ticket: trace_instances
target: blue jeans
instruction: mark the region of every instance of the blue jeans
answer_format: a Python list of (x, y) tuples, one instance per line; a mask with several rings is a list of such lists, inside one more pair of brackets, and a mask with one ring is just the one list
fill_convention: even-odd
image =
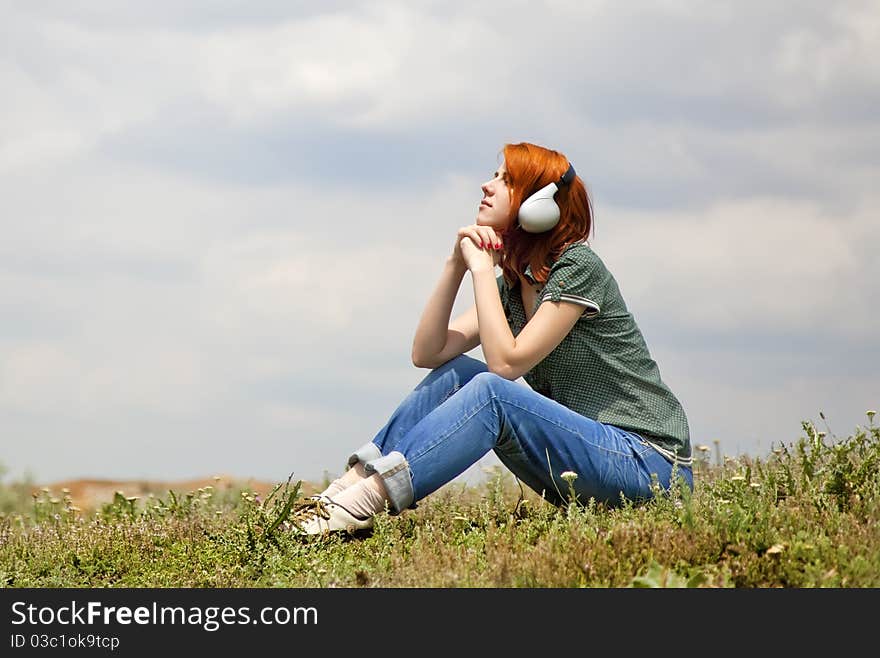
[[(486, 364), (463, 354), (432, 370), (402, 402), (374, 438), (349, 457), (348, 466), (361, 462), (368, 473), (379, 473), (389, 496), (391, 513), (398, 514), (465, 471), (490, 451), (521, 481), (549, 501), (560, 506), (570, 498), (569, 485), (560, 475), (568, 470), (578, 474), (572, 485), (578, 501), (586, 502), (591, 498), (612, 506), (620, 505), (622, 496), (635, 502), (653, 497), (652, 475), (665, 490), (670, 488), (674, 465), (638, 434), (585, 417), (519, 383), (489, 372)], [(674, 472), (693, 488), (692, 469), (676, 464)]]

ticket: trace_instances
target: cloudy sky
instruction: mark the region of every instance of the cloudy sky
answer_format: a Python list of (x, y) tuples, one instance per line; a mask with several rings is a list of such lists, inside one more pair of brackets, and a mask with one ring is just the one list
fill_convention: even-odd
[[(880, 406), (880, 265), (876, 254), (880, 236), (880, 2), (647, 1), (321, 2), (218, 0), (0, 2), (0, 458), (9, 478), (28, 474), (41, 482), (73, 477), (189, 478), (223, 473), (276, 480), (338, 474), (349, 451), (373, 437), (402, 398), (428, 373), (410, 364), (411, 336), (459, 227), (474, 222), (482, 183), (495, 170), (503, 143), (531, 140), (568, 155), (593, 195), (596, 231), (591, 243), (613, 272), (666, 380), (686, 407), (694, 444), (720, 445), (724, 453), (764, 455), (775, 444), (796, 440), (806, 419), (843, 438)], [(466, 275), (453, 313), (474, 303), (470, 277)], [(490, 455), (462, 477), (467, 478), (498, 462)]]

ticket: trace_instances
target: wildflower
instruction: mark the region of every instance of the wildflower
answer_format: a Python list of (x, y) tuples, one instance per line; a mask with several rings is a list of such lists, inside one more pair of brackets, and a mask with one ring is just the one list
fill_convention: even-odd
[(872, 419), (874, 415), (876, 415), (877, 412), (874, 410), (870, 410), (866, 411), (866, 415), (867, 415), (869, 419)]
[(745, 481), (745, 477), (741, 475), (734, 475), (736, 476), (731, 476), (730, 480), (733, 481), (739, 482), (741, 481)]
[(704, 445), (700, 445), (696, 446), (696, 449), (701, 452), (707, 452), (711, 449), (708, 446)]
[(570, 484), (575, 480), (576, 480), (578, 476), (576, 472), (570, 471), (566, 471), (561, 474), (561, 478)]

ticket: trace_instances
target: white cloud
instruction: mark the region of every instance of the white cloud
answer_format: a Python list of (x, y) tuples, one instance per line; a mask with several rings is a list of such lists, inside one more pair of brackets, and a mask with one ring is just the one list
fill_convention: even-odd
[[(286, 3), (220, 3), (148, 4), (24, 5), (3, 10), (0, 80), (8, 102), (0, 105), (0, 298), (0, 426), (17, 438), (2, 456), (12, 469), (39, 468), (40, 477), (71, 476), (95, 468), (107, 475), (222, 472), (246, 436), (241, 475), (286, 476), (285, 454), (305, 477), (315, 477), (376, 431), (401, 397), (426, 374), (408, 364), (412, 332), (458, 227), (473, 220), (481, 183), (503, 141), (539, 141), (567, 152), (595, 194), (598, 228), (595, 243), (639, 318), (644, 318), (662, 370), (684, 399), (697, 434), (733, 441), (754, 431), (776, 438), (820, 402), (842, 422), (877, 384), (853, 360), (867, 361), (877, 309), (878, 176), (875, 67), (880, 41), (877, 4), (675, 2), (578, 2), (449, 4), (396, 2), (309, 7)], [(272, 178), (275, 160), (257, 158), (277, 145), (279, 165), (304, 162)], [(467, 278), (454, 308), (458, 313), (473, 301)], [(844, 349), (822, 344), (829, 338), (856, 351), (832, 366)], [(773, 358), (780, 336), (793, 338), (784, 355)], [(469, 162), (486, 144), (485, 161)]]
[(823, 25), (798, 26), (782, 35), (775, 53), (775, 72), (801, 85), (794, 87), (787, 85), (769, 89), (780, 102), (795, 104), (807, 101), (820, 94), (838, 92), (842, 87), (869, 85), (876, 82), (876, 68), (873, 63), (880, 40), (880, 3), (872, 0), (867, 2), (840, 3), (829, 7), (827, 22)]
[(825, 212), (814, 203), (782, 199), (744, 199), (720, 202), (701, 211), (635, 212), (611, 209), (605, 213), (603, 231), (608, 237), (595, 245), (600, 254), (605, 252), (626, 281), (626, 291), (636, 306), (686, 330), (777, 332), (809, 332), (811, 327), (830, 331), (842, 338), (869, 338), (880, 324), (880, 311), (871, 300), (878, 294), (876, 265), (866, 265), (860, 247), (880, 240), (880, 227), (873, 218), (879, 203), (870, 204), (849, 215), (837, 216)]

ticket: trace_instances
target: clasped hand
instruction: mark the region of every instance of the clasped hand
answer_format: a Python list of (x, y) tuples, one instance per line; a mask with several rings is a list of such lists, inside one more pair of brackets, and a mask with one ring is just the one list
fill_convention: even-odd
[(500, 254), (503, 244), (501, 239), (492, 227), (475, 224), (459, 228), (452, 257), (463, 264), (472, 272), (479, 268), (492, 269), (500, 262)]

